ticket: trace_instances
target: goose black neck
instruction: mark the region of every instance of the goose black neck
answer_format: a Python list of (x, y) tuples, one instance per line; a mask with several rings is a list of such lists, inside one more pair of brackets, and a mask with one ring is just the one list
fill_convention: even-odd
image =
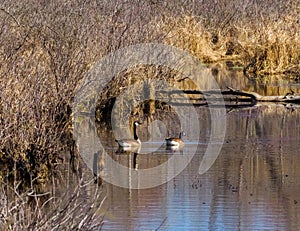
[(183, 132), (180, 132), (179, 135), (179, 139), (181, 139), (183, 135)]
[(136, 132), (137, 128), (137, 126), (134, 122), (133, 133), (134, 131), (134, 139), (137, 140), (138, 140), (137, 131)]

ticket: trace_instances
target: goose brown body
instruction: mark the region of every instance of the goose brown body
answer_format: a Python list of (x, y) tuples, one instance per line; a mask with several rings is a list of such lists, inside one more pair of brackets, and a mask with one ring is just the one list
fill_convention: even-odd
[(125, 139), (115, 140), (119, 145), (121, 147), (136, 147), (141, 145), (141, 142), (137, 135), (136, 129), (137, 131), (137, 126), (141, 124), (137, 121), (135, 121), (133, 125), (134, 139)]

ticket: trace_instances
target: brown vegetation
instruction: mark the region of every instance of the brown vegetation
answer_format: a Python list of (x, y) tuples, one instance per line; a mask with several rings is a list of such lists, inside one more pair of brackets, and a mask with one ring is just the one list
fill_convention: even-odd
[[(219, 16), (225, 20), (219, 24), (220, 25), (206, 24), (207, 18), (192, 15), (170, 18), (167, 23), (162, 21), (160, 25), (164, 31), (168, 32), (164, 42), (185, 49), (191, 52), (205, 63), (213, 63), (221, 61), (233, 61), (236, 65), (244, 68), (244, 73), (252, 76), (261, 75), (285, 74), (293, 78), (299, 78), (300, 74), (300, 55), (298, 51), (300, 50), (299, 35), (300, 22), (299, 15), (300, 11), (299, 6), (294, 6), (294, 11), (272, 13), (264, 15), (262, 12), (255, 13), (245, 16), (242, 15), (241, 9), (232, 9), (227, 17)], [(270, 11), (274, 5), (270, 3)], [(225, 21), (229, 18), (229, 21)]]
[[(93, 181), (89, 182), (85, 182), (81, 179), (75, 188), (71, 187), (66, 189), (64, 193), (58, 197), (56, 197), (49, 192), (43, 193), (39, 193), (34, 187), (30, 187), (25, 192), (21, 193), (19, 192), (18, 185), (12, 188), (8, 185), (4, 186), (0, 188), (0, 230), (76, 230), (100, 230), (103, 223), (103, 212), (101, 206), (104, 200), (104, 197), (99, 189), (93, 185)], [(95, 188), (88, 197), (85, 193), (94, 187)]]
[[(70, 119), (74, 90), (89, 68), (101, 57), (121, 47), (142, 42), (158, 42), (170, 44), (190, 51), (204, 62), (217, 62), (221, 60), (233, 60), (236, 64), (244, 67), (244, 73), (263, 74), (287, 73), (295, 77), (299, 76), (300, 55), (299, 34), (299, 3), (291, 1), (281, 2), (251, 1), (235, 3), (234, 1), (223, 1), (216, 3), (212, 1), (193, 3), (182, 2), (170, 3), (152, 2), (144, 3), (136, 2), (82, 1), (61, 3), (60, 1), (48, 2), (33, 1), (15, 4), (12, 0), (1, 4), (0, 24), (1, 50), (0, 56), (1, 62), (0, 74), (1, 100), (1, 132), (0, 137), (1, 159), (8, 163), (14, 162), (28, 174), (38, 169), (36, 176), (47, 174), (48, 167), (52, 165), (56, 157), (69, 143), (65, 137), (70, 137)], [(123, 74), (116, 85), (126, 86), (136, 78)], [(150, 76), (144, 73), (140, 78), (147, 78)], [(110, 97), (119, 93), (115, 91)]]

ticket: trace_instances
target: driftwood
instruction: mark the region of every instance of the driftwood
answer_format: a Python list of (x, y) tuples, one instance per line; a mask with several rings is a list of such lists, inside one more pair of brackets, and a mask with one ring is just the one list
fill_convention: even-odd
[[(283, 96), (262, 96), (257, 93), (233, 89), (231, 88), (227, 88), (230, 89), (226, 91), (226, 93), (232, 94), (233, 95), (250, 97), (253, 100), (259, 102), (294, 102), (292, 103), (299, 102), (300, 104), (300, 95), (295, 95), (294, 91), (292, 91)], [(223, 95), (225, 92), (223, 91), (221, 91)]]
[[(162, 91), (159, 92), (163, 93), (167, 93), (171, 99), (173, 94), (178, 94), (183, 93), (193, 95), (201, 95), (207, 97), (214, 96), (222, 94), (222, 97), (226, 95), (227, 96), (232, 96), (234, 97), (225, 98), (225, 101), (229, 101), (250, 102), (254, 103), (257, 102), (279, 102), (296, 103), (300, 103), (300, 95), (295, 95), (294, 91), (291, 90), (290, 92), (285, 95), (281, 96), (263, 96), (257, 93), (234, 89), (229, 87), (228, 88), (227, 90), (211, 90), (207, 91), (193, 90), (184, 90)], [(204, 98), (193, 98), (191, 99), (199, 100), (203, 100)]]

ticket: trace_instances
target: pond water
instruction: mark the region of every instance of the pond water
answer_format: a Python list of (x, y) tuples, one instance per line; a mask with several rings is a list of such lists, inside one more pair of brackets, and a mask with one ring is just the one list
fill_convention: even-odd
[[(120, 152), (115, 141), (115, 135), (110, 128), (98, 127), (98, 137), (109, 156), (98, 161), (104, 165), (100, 169), (104, 175), (110, 175), (118, 185), (105, 182), (101, 186), (106, 198), (103, 205), (104, 217), (103, 230), (297, 230), (300, 225), (300, 155), (300, 106), (291, 104), (260, 103), (253, 106), (234, 107), (226, 108), (225, 127), (226, 131), (221, 150), (214, 156), (207, 159), (206, 151), (209, 146), (210, 138), (214, 121), (210, 117), (211, 110), (205, 106), (195, 107), (196, 118), (187, 113), (184, 119), (184, 126), (188, 131), (184, 138), (185, 144), (183, 148), (172, 150), (166, 149), (165, 144), (160, 143), (166, 134), (177, 135), (182, 126), (176, 117), (167, 116), (168, 112), (163, 111), (164, 116), (157, 116), (158, 120), (162, 118), (163, 127), (160, 123), (155, 124), (160, 128), (152, 134), (153, 123), (145, 121), (138, 129), (138, 134), (142, 141), (143, 150), (137, 150), (126, 152)], [(292, 89), (298, 93), (300, 88), (297, 83), (292, 84), (288, 81), (269, 78), (266, 80), (256, 81), (240, 76), (232, 71), (227, 76), (220, 78), (215, 76), (222, 90), (229, 86), (234, 88), (257, 92), (262, 95), (284, 95)], [(151, 187), (145, 187), (145, 177), (142, 177), (143, 170), (154, 169), (148, 172), (146, 178), (151, 179), (157, 179), (162, 182)], [(97, 135), (87, 136), (93, 128), (87, 125), (87, 131), (82, 131), (83, 144), (88, 143)], [(109, 164), (109, 158), (121, 165), (117, 168)], [(202, 171), (200, 167), (205, 158), (208, 168)], [(89, 158), (85, 160), (91, 167), (93, 159)], [(189, 89), (189, 83), (182, 83), (183, 88)], [(171, 159), (176, 159), (176, 163), (169, 164)], [(164, 165), (163, 169), (155, 169), (155, 167)], [(127, 167), (128, 171), (123, 171), (122, 167)]]
[[(132, 168), (139, 167), (135, 170), (150, 168), (163, 163), (173, 156), (183, 156), (196, 148), (196, 152), (186, 168), (178, 175), (167, 182), (156, 187), (145, 189), (136, 189), (124, 188), (104, 183), (103, 188), (107, 196), (103, 206), (107, 214), (104, 220), (103, 230), (297, 230), (300, 224), (300, 168), (298, 164), (300, 160), (300, 109), (294, 105), (272, 104), (261, 104), (253, 107), (231, 110), (227, 110), (226, 136), (220, 153), (207, 172), (199, 175), (199, 167), (208, 144), (209, 132), (209, 125), (200, 133), (200, 140), (194, 140), (192, 136), (188, 134), (184, 137), (185, 145), (183, 149), (170, 151), (163, 146), (154, 152), (148, 154), (116, 153), (117, 147), (109, 133), (103, 141), (108, 152), (115, 161)], [(197, 107), (200, 124), (207, 124), (208, 108)], [(142, 139), (147, 139), (147, 124), (137, 130)], [(130, 184), (130, 174), (123, 178)]]

